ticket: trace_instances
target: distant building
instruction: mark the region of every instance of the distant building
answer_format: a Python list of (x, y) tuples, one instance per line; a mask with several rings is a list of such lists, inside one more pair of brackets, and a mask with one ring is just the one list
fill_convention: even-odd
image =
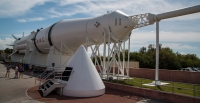
[[(129, 61), (129, 67), (132, 68), (139, 68), (139, 62), (137, 61)], [(125, 66), (126, 68), (128, 64), (126, 60), (125, 62)], [(101, 67), (103, 64), (103, 62), (101, 62)], [(115, 67), (117, 67), (117, 64), (115, 64)], [(112, 64), (111, 68), (113, 66)], [(122, 62), (121, 63), (122, 65)]]
[(130, 61), (129, 63), (129, 67), (132, 68), (139, 68), (139, 62), (137, 61)]

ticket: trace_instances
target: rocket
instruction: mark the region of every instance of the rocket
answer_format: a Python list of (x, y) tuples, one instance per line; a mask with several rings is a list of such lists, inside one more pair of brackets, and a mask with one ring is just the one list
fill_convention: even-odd
[[(62, 20), (55, 23), (46, 28), (37, 29), (36, 33), (34, 30), (30, 35), (21, 38), (17, 38), (13, 35), (15, 39), (13, 48), (13, 52), (10, 56), (12, 61), (19, 62), (24, 62), (24, 63), (48, 66), (49, 64), (47, 63), (48, 57), (52, 48), (55, 50), (53, 51), (61, 52), (64, 54), (73, 54), (81, 45), (88, 46), (99, 44), (103, 44), (102, 37), (103, 35), (110, 34), (110, 42), (114, 43), (118, 42), (125, 41), (131, 36), (131, 32), (133, 29), (142, 27), (150, 25), (157, 21), (170, 18), (199, 12), (200, 10), (200, 5), (190, 7), (164, 13), (158, 14), (157, 15), (149, 13), (130, 16), (121, 11), (118, 10), (101, 15), (97, 17), (80, 19)], [(43, 62), (39, 62), (35, 59), (40, 59), (42, 56)], [(86, 38), (90, 38), (88, 39), (92, 42), (86, 43)], [(108, 40), (109, 36), (107, 35), (104, 39)], [(33, 54), (33, 52), (39, 56)]]
[[(182, 9), (168, 12), (155, 15), (150, 13), (136, 15), (130, 16), (118, 10), (101, 15), (97, 17), (81, 19), (63, 20), (57, 22), (44, 29), (42, 28), (37, 30), (36, 32), (34, 31), (29, 35), (21, 38), (17, 38), (13, 35), (15, 39), (13, 46), (13, 53), (9, 56), (11, 56), (11, 61), (16, 62), (23, 62), (23, 63), (35, 65), (43, 67), (47, 67), (51, 66), (51, 63), (55, 63), (55, 68), (57, 67), (62, 70), (67, 66), (74, 68), (67, 82), (63, 81), (68, 85), (65, 86), (63, 91), (64, 95), (70, 96), (81, 97), (88, 97), (101, 95), (105, 93), (105, 87), (98, 74), (95, 68), (94, 64), (92, 64), (91, 60), (87, 55), (86, 57), (86, 52), (83, 46), (88, 47), (86, 46), (97, 45), (104, 43), (117, 43), (128, 40), (130, 38), (132, 30), (138, 28), (154, 24), (154, 22), (158, 22), (161, 20), (175, 17), (189, 14), (193, 13), (200, 12), (200, 5)], [(91, 42), (86, 42), (88, 38)]]
[[(122, 40), (126, 40), (131, 34), (131, 32), (137, 24), (138, 21), (133, 19), (132, 17), (118, 10), (96, 17), (92, 18), (65, 20), (63, 20), (55, 23), (48, 27), (43, 29), (43, 28), (37, 30), (36, 33), (34, 30), (30, 35), (17, 39), (15, 36), (14, 48), (13, 52), (14, 51), (11, 55), (12, 62), (13, 61), (19, 62), (22, 61), (29, 64), (34, 64), (34, 62), (30, 62), (30, 57), (31, 53), (29, 52), (38, 52), (38, 54), (44, 55), (48, 55), (51, 47), (53, 46), (56, 51), (61, 52), (66, 54), (70, 54), (76, 51), (81, 45), (88, 46), (96, 44), (102, 44), (102, 36), (106, 34), (111, 33), (111, 36), (110, 41), (113, 42), (121, 42)], [(18, 60), (19, 56), (16, 57), (14, 56), (19, 54), (23, 54), (20, 56), (24, 55), (21, 60)], [(93, 42), (87, 43), (86, 43), (86, 37), (90, 39)], [(32, 56), (32, 57), (31, 60), (32, 59), (36, 56)], [(44, 63), (40, 65), (47, 65)], [(61, 42), (62, 44), (63, 47), (61, 47)], [(26, 56), (27, 52), (29, 55)]]
[[(128, 36), (130, 35), (134, 25), (130, 17), (126, 14), (120, 11), (116, 10), (116, 11), (109, 13), (93, 18), (82, 19), (70, 20), (62, 20), (46, 28), (38, 30), (35, 35), (34, 42), (34, 44), (38, 51), (42, 53), (48, 54), (49, 50), (44, 48), (50, 48), (50, 46), (54, 46), (57, 50), (61, 51), (60, 48), (60, 44), (62, 41), (69, 50), (65, 48), (63, 48), (62, 52), (66, 53), (70, 53), (70, 51), (68, 50), (76, 51), (80, 45), (85, 45), (87, 35), (94, 43), (101, 43), (101, 39), (103, 34), (106, 32), (112, 31), (113, 36), (119, 41), (124, 39)], [(113, 40), (112, 38), (112, 42), (115, 42), (114, 38)], [(89, 44), (92, 45), (94, 44)]]

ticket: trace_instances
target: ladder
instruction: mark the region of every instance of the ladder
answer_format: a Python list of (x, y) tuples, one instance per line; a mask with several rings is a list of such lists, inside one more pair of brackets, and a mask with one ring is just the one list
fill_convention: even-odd
[[(56, 88), (61, 88), (65, 87), (66, 84), (58, 83), (59, 82), (54, 82), (51, 80), (47, 80), (46, 82), (39, 86), (39, 90), (41, 94), (42, 92), (42, 96), (44, 96), (44, 97), (48, 95), (50, 93)], [(61, 92), (61, 94), (62, 94), (62, 93)]]

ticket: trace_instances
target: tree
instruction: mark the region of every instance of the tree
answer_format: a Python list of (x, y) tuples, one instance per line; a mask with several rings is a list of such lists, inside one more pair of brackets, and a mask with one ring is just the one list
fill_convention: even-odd
[[(184, 55), (179, 53), (179, 52), (174, 53), (173, 50), (168, 47), (162, 47), (162, 44), (159, 44), (159, 52), (160, 50), (159, 57), (159, 68), (161, 69), (165, 69), (176, 70), (181, 68), (190, 67), (200, 67), (200, 59), (194, 54), (188, 54)], [(140, 67), (143, 68), (150, 68), (155, 69), (156, 55), (156, 48), (154, 44), (149, 44), (148, 46), (148, 50), (146, 50), (146, 47), (141, 47), (139, 50), (139, 52), (130, 52), (130, 61), (138, 61), (140, 63)]]
[(13, 49), (6, 48), (4, 51), (5, 55), (6, 53), (6, 58), (8, 58), (8, 55), (12, 53), (13, 51)]
[(139, 53), (146, 53), (146, 47), (142, 47), (141, 49), (140, 47)]

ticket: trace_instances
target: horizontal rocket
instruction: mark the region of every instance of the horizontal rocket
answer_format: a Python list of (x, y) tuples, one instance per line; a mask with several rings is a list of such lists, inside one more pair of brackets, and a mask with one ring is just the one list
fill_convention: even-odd
[[(80, 19), (64, 20), (59, 21), (46, 28), (42, 29), (42, 28), (37, 30), (36, 32), (32, 32), (31, 35), (26, 36), (18, 39), (14, 36), (16, 40), (15, 39), (14, 46), (14, 52), (23, 53), (27, 52), (23, 50), (28, 48), (32, 50), (36, 50), (40, 52), (40, 53), (47, 54), (49, 53), (49, 49), (52, 45), (53, 46), (59, 51), (67, 54), (77, 50), (81, 45), (85, 45), (83, 46), (90, 45), (99, 44), (103, 43), (102, 40), (102, 36), (106, 34), (110, 34), (110, 41), (113, 42), (119, 42), (125, 40), (130, 36), (133, 29), (153, 24), (155, 22), (160, 20), (189, 14), (193, 13), (200, 12), (200, 5), (182, 9), (155, 15), (150, 13), (138, 15), (130, 16), (118, 10), (111, 12), (105, 14), (97, 17), (91, 18)], [(92, 41), (88, 44), (86, 44), (86, 37), (90, 39)], [(63, 45), (66, 47), (61, 49), (61, 45)], [(108, 36), (105, 37), (108, 38)]]

